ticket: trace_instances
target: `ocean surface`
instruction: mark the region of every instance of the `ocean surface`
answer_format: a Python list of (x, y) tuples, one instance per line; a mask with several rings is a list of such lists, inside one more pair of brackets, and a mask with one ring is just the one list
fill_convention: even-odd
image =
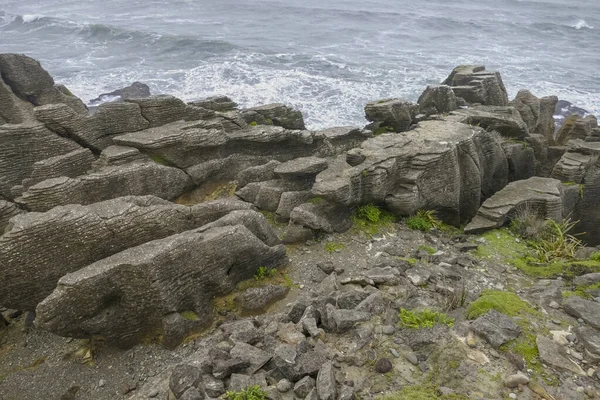
[(369, 101), (389, 97), (401, 97), (415, 102), (427, 84), (440, 83), (456, 65), (472, 63), (500, 71), (511, 97), (520, 89), (527, 88), (538, 96), (554, 94), (600, 116), (600, 0), (175, 0), (0, 0), (0, 52), (24, 53), (40, 60), (57, 81), (86, 101), (136, 81), (147, 83), (154, 94), (169, 93), (188, 101), (216, 94), (227, 94), (244, 107), (274, 102), (283, 102), (302, 110), (309, 128), (364, 124), (363, 106)]

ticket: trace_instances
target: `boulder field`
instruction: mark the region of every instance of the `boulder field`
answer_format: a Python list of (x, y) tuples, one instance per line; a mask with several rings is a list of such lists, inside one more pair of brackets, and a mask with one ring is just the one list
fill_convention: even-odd
[[(558, 100), (555, 96), (539, 98), (523, 89), (510, 101), (500, 74), (477, 65), (456, 67), (442, 84), (427, 87), (416, 103), (393, 98), (374, 101), (364, 106), (368, 126), (308, 130), (300, 112), (280, 103), (242, 109), (226, 95), (189, 102), (167, 95), (152, 95), (142, 83), (100, 96), (90, 108), (63, 86), (58, 85), (38, 61), (20, 54), (0, 54), (0, 309), (27, 313), (29, 326), (68, 338), (98, 340), (127, 349), (156, 337), (168, 349), (176, 349), (191, 334), (207, 328), (224, 315), (214, 301), (228, 295), (243, 283), (290, 265), (289, 250), (327, 235), (340, 235), (352, 228), (358, 207), (372, 206), (401, 218), (431, 210), (445, 225), (464, 228), (464, 234), (479, 234), (508, 225), (520, 209), (530, 208), (541, 218), (579, 220), (574, 229), (588, 246), (600, 245), (600, 128), (595, 117), (572, 114), (558, 130), (553, 116)], [(386, 263), (368, 266), (358, 275), (342, 278), (345, 269), (318, 263), (323, 274), (308, 295), (295, 300), (284, 313), (227, 322), (198, 342), (198, 351), (167, 373), (169, 399), (213, 398), (255, 384), (268, 388), (269, 398), (351, 399), (359, 389), (352, 379), (338, 379), (340, 364), (363, 366), (373, 360), (375, 370), (384, 374), (394, 368), (388, 354), (361, 363), (351, 357), (374, 339), (359, 327), (382, 314), (387, 335), (392, 335), (403, 305), (389, 292), (378, 290), (387, 285), (400, 293), (432, 285), (431, 297), (444, 296), (465, 303), (464, 270), (474, 265), (464, 253), (471, 249), (465, 238), (447, 243), (454, 262), (446, 263), (444, 253), (426, 246), (416, 252), (429, 266), (419, 268), (398, 243), (417, 240), (409, 230), (383, 238), (378, 253), (391, 255)], [(493, 310), (475, 320), (470, 329), (496, 349), (527, 332), (509, 316)], [(599, 360), (596, 301), (565, 299), (564, 311), (586, 323), (578, 334), (590, 359)], [(250, 288), (232, 302), (249, 314), (260, 312), (290, 293), (290, 284)], [(408, 363), (425, 373), (424, 361), (412, 353), (448, 335), (443, 323), (428, 334), (403, 336)], [(537, 346), (545, 363), (584, 376), (588, 373), (564, 354), (556, 354), (555, 343), (538, 335)], [(333, 353), (329, 343), (350, 334), (359, 336), (343, 355)], [(453, 350), (484, 364), (486, 355), (473, 349), (467, 341)], [(521, 372), (506, 379), (508, 389), (527, 385), (529, 378)], [(140, 391), (137, 398), (156, 397), (158, 382)], [(343, 246), (329, 241), (328, 254), (337, 254)], [(427, 295), (414, 307), (428, 306)], [(352, 259), (347, 261), (361, 266), (364, 260)], [(0, 317), (0, 330), (9, 323)]]

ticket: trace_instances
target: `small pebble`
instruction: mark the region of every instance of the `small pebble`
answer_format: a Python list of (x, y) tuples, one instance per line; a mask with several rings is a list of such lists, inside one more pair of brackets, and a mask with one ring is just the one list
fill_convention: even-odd
[(405, 356), (406, 360), (410, 362), (410, 363), (414, 365), (418, 365), (419, 363), (419, 362), (416, 355), (414, 353), (410, 352), (411, 353), (406, 353)]
[(516, 373), (518, 374), (511, 375), (506, 378), (504, 382), (505, 386), (509, 388), (515, 388), (519, 386), (520, 385), (524, 385), (528, 383), (529, 383), (529, 377), (528, 377), (522, 373)]
[(579, 393), (584, 393), (585, 389), (584, 387), (580, 386), (578, 386), (576, 390)]
[(514, 393), (510, 393), (509, 396), (511, 399), (517, 399), (517, 395)]
[(561, 325), (561, 321), (556, 319), (553, 319), (552, 322), (557, 325)]
[(552, 301), (549, 303), (549, 307), (550, 307), (554, 309), (558, 309), (560, 306), (556, 301)]
[(390, 360), (386, 358), (381, 358), (376, 362), (375, 367), (375, 371), (381, 373), (386, 373), (392, 370), (393, 366)]
[(570, 334), (566, 336), (566, 337), (569, 342), (575, 342), (576, 340), (576, 335), (574, 334)]
[(101, 379), (98, 384), (99, 387), (101, 387), (105, 386), (106, 382), (104, 379)]
[(391, 335), (395, 333), (396, 330), (394, 326), (390, 325), (386, 325), (382, 327), (382, 332), (387, 335)]
[(593, 377), (596, 371), (592, 368), (589, 368), (587, 372), (588, 377)]
[(154, 398), (158, 396), (159, 392), (157, 389), (153, 389), (149, 394), (148, 397), (150, 398)]
[(400, 355), (399, 354), (395, 349), (391, 348), (390, 347), (390, 351), (392, 355), (396, 358), (399, 358)]
[(277, 384), (277, 390), (282, 393), (285, 393), (291, 390), (293, 386), (291, 382), (287, 379), (281, 379)]

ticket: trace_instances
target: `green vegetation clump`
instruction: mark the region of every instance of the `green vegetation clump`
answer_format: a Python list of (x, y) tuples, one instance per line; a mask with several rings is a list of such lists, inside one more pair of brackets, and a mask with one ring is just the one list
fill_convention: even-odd
[(454, 319), (449, 317), (445, 314), (426, 309), (420, 312), (405, 310), (407, 309), (401, 309), (399, 315), (399, 326), (403, 328), (417, 329), (426, 328), (431, 328), (438, 324), (443, 324), (451, 327), (454, 323)]
[(254, 276), (255, 280), (263, 280), (268, 277), (273, 277), (278, 274), (276, 269), (271, 269), (264, 266), (260, 266), (257, 270)]
[(474, 319), (485, 314), (492, 309), (511, 317), (516, 316), (520, 316), (526, 314), (538, 316), (541, 315), (540, 312), (534, 309), (526, 302), (520, 299), (516, 294), (502, 291), (485, 290), (480, 297), (469, 305), (466, 311), (467, 318)]
[(256, 126), (259, 124), (255, 121), (252, 121), (248, 124), (251, 126)]
[(162, 157), (161, 156), (152, 154), (150, 157), (155, 163), (163, 165), (169, 166), (171, 165), (167, 160)]
[(386, 133), (394, 132), (395, 131), (393, 127), (387, 126), (381, 126), (374, 131), (374, 135), (377, 136)]
[(186, 320), (191, 321), (195, 321), (199, 320), (199, 318), (197, 314), (193, 311), (188, 311), (182, 311), (178, 313)]
[(600, 262), (600, 251), (594, 253), (590, 256), (590, 260), (595, 261), (596, 261)]
[(436, 254), (436, 249), (430, 246), (426, 245), (420, 245), (418, 249), (421, 250), (423, 250), (427, 252), (431, 255), (433, 255), (435, 252)]
[(581, 241), (569, 233), (575, 226), (577, 222), (571, 222), (569, 219), (559, 222), (549, 219), (546, 220), (547, 230), (546, 234), (541, 237), (537, 240), (529, 242), (530, 246), (533, 248), (538, 259), (542, 262), (549, 262), (558, 259), (573, 259), (577, 250), (582, 245)]
[(444, 224), (435, 216), (435, 211), (429, 210), (418, 210), (416, 214), (406, 219), (406, 225), (411, 229), (415, 230), (419, 230), (425, 232), (429, 231), (433, 229), (438, 229), (443, 230)]
[(246, 388), (246, 389), (239, 391), (227, 391), (223, 398), (227, 400), (266, 400), (268, 396), (268, 393), (262, 389), (259, 385), (254, 385)]
[(325, 244), (325, 249), (327, 252), (331, 254), (335, 252), (344, 248), (346, 246), (342, 243), (333, 242), (329, 242)]
[(396, 215), (372, 204), (369, 204), (358, 207), (355, 211), (352, 217), (353, 225), (356, 230), (362, 231), (370, 235), (378, 234), (382, 228), (391, 226), (397, 219)]

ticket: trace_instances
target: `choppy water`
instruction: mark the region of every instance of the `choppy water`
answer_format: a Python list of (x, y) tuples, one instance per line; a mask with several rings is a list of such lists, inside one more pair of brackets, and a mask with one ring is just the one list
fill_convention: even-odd
[(276, 102), (284, 102), (301, 109), (311, 128), (363, 123), (363, 107), (367, 101), (385, 97), (401, 97), (415, 101), (426, 85), (439, 82), (458, 64), (479, 63), (500, 71), (511, 96), (524, 87), (540, 96), (554, 94), (600, 116), (600, 0), (420, 0), (113, 0), (0, 0), (0, 51), (25, 53), (40, 60), (58, 82), (66, 84), (74, 93), (86, 100), (138, 80), (149, 84), (153, 93), (171, 93), (188, 101), (214, 94), (227, 94), (244, 106)]

